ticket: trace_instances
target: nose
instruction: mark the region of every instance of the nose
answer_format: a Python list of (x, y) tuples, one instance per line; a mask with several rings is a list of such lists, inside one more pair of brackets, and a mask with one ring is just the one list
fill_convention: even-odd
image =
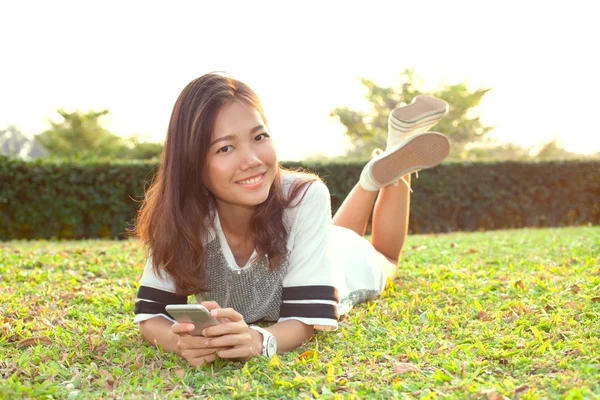
[(262, 161), (256, 152), (249, 148), (243, 152), (240, 168), (242, 170), (250, 170), (260, 166), (264, 163)]

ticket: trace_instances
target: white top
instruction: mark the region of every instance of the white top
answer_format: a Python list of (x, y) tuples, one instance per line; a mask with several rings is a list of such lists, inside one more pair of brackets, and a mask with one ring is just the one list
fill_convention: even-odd
[[(196, 301), (214, 300), (223, 308), (232, 307), (243, 315), (247, 324), (262, 319), (276, 321), (295, 319), (319, 329), (337, 329), (337, 306), (339, 299), (335, 282), (339, 282), (332, 267), (330, 254), (331, 210), (330, 194), (325, 184), (316, 180), (293, 204), (303, 199), (297, 206), (284, 210), (283, 218), (289, 233), (286, 247), (288, 253), (275, 271), (269, 271), (267, 257), (258, 258), (256, 249), (244, 267), (238, 266), (222, 230), (217, 212), (214, 223), (215, 229), (210, 231), (204, 244), (206, 252), (205, 265), (207, 273), (207, 291), (196, 294)], [(165, 279), (161, 279), (153, 273), (151, 256), (147, 262), (140, 283), (136, 305), (134, 322), (138, 323), (156, 316), (160, 316), (173, 320), (164, 307), (168, 304), (187, 304), (187, 297), (175, 295), (175, 284), (164, 272)], [(288, 194), (291, 184), (298, 177), (298, 173), (287, 173), (282, 176), (282, 188), (284, 196)]]

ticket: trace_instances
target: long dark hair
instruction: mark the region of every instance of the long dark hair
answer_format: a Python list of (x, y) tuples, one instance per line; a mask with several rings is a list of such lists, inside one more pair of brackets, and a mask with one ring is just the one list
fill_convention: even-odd
[[(194, 80), (185, 87), (175, 103), (172, 113), (158, 171), (155, 180), (146, 193), (135, 224), (134, 233), (144, 244), (152, 257), (154, 270), (160, 277), (165, 270), (174, 279), (178, 294), (187, 295), (203, 291), (205, 286), (204, 249), (203, 240), (212, 226), (215, 198), (205, 187), (202, 178), (213, 133), (216, 117), (223, 106), (239, 101), (257, 110), (263, 119), (265, 126), (268, 126), (260, 100), (251, 88), (230, 76), (219, 73), (209, 73)], [(289, 233), (283, 221), (283, 212), (288, 207), (297, 205), (301, 200), (295, 201), (307, 186), (319, 178), (312, 174), (300, 174), (300, 179), (295, 179), (287, 195), (283, 197), (281, 181), (282, 168), (278, 163), (275, 177), (267, 199), (254, 210), (249, 228), (254, 237), (259, 256), (268, 255), (270, 269), (276, 269), (286, 252), (286, 243)]]

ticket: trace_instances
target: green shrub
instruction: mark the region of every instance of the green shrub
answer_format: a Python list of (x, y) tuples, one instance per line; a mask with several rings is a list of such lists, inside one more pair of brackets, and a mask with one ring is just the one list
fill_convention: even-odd
[[(529, 163), (512, 162), (496, 163), (447, 163), (430, 170), (422, 171), (418, 180), (413, 175), (409, 231), (415, 233), (485, 230), (508, 228), (600, 224), (600, 161), (570, 161)], [(58, 238), (76, 239), (87, 238), (126, 238), (126, 227), (131, 228), (144, 193), (154, 176), (157, 166), (156, 162), (100, 162), (42, 161), (28, 162), (0, 157), (0, 240), (17, 239)], [(284, 163), (287, 168), (301, 167), (319, 174), (327, 184), (332, 195), (332, 208), (334, 213), (357, 181), (364, 163), (318, 164)]]

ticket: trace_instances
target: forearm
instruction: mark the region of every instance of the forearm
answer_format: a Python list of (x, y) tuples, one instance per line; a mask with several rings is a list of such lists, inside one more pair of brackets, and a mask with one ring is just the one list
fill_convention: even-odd
[[(314, 329), (312, 325), (307, 325), (297, 320), (288, 320), (276, 323), (266, 328), (264, 328), (274, 335), (277, 341), (277, 353), (281, 354), (299, 347), (303, 342), (310, 339), (313, 335)], [(262, 348), (262, 335), (254, 330), (250, 330), (253, 336), (253, 340), (261, 342), (258, 348)]]
[(180, 351), (177, 345), (178, 341), (178, 336), (172, 332), (172, 327), (173, 323), (162, 317), (155, 317), (140, 323), (140, 331), (144, 340), (157, 347), (161, 345), (163, 351), (180, 354)]

